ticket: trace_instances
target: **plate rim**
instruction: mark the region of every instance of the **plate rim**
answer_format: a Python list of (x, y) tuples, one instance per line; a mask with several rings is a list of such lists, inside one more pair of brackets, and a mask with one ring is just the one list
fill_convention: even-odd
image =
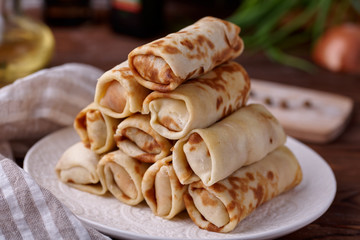
[[(331, 180), (333, 192), (329, 193), (329, 198), (321, 206), (322, 208), (314, 214), (310, 216), (300, 224), (296, 222), (295, 223), (274, 229), (266, 230), (261, 233), (257, 233), (247, 236), (246, 239), (270, 239), (286, 235), (298, 230), (314, 221), (320, 217), (329, 209), (335, 198), (337, 190), (337, 184), (335, 174), (327, 161), (323, 157), (310, 147), (298, 140), (288, 135), (285, 145), (294, 144), (304, 149), (309, 152), (309, 154), (313, 155), (321, 161), (321, 162), (329, 173), (329, 180)], [(112, 237), (124, 237), (134, 239), (141, 237), (143, 239), (171, 239), (175, 240), (181, 238), (154, 236), (156, 237), (115, 228), (104, 224), (73, 213), (77, 217), (82, 221), (99, 231)], [(32, 154), (35, 151), (50, 139), (69, 131), (70, 132), (75, 131), (72, 127), (68, 126), (59, 129), (45, 136), (39, 140), (29, 149), (24, 158), (23, 164), (23, 168), (36, 182), (36, 178), (29, 172)], [(244, 239), (235, 236), (225, 239), (230, 240)], [(302, 161), (299, 158), (300, 166)], [(67, 204), (61, 203), (65, 206)], [(55, 194), (51, 193), (55, 196)]]

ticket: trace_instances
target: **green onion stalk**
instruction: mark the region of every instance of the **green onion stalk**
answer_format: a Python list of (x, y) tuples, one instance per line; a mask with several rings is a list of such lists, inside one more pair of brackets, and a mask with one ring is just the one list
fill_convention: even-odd
[(251, 52), (263, 51), (269, 58), (282, 64), (297, 68), (309, 72), (313, 72), (316, 68), (312, 62), (301, 57), (289, 54), (288, 52), (308, 44), (310, 51), (318, 39), (324, 32), (328, 28), (346, 21), (351, 21), (359, 18), (360, 12), (360, 0), (340, 0), (342, 1), (331, 0), (243, 0), (240, 5), (227, 20), (236, 24), (241, 27), (241, 34), (247, 48)]

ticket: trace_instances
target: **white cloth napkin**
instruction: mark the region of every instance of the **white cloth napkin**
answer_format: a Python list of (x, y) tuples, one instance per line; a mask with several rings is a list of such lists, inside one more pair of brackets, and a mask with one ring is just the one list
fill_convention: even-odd
[(32, 144), (44, 136), (62, 127), (73, 124), (76, 114), (93, 100), (97, 80), (104, 71), (88, 65), (73, 63), (64, 65), (40, 71), (18, 80), (12, 84), (0, 89), (0, 216), (0, 239), (109, 239), (102, 234), (87, 226), (72, 214), (69, 209), (47, 190), (38, 185), (26, 172), (10, 159), (14, 157), (21, 158)]
[(40, 138), (55, 130), (67, 125), (71, 125), (76, 115), (79, 111), (93, 100), (97, 78), (104, 72), (96, 68), (88, 65), (73, 63), (69, 63), (64, 65), (42, 70), (18, 80), (11, 84), (0, 89), (0, 144), (0, 151), (5, 151), (3, 155), (12, 157), (7, 145), (16, 146), (11, 148), (16, 157), (22, 157), (27, 149), (26, 147), (32, 144)]

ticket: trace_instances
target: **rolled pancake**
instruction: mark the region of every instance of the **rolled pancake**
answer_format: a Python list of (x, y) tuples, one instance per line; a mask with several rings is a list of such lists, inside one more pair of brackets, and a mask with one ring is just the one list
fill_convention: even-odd
[(120, 201), (129, 205), (136, 205), (141, 202), (144, 198), (141, 191), (141, 182), (144, 174), (146, 170), (150, 165), (146, 163), (141, 162), (135, 159), (128, 156), (120, 150), (117, 150), (106, 154), (101, 158), (97, 168), (97, 172), (100, 178), (100, 182), (108, 189), (110, 193)]
[(148, 95), (144, 102), (143, 109), (143, 113), (151, 113), (151, 119), (150, 123), (153, 129), (163, 136), (169, 139), (179, 139), (183, 137), (193, 129), (198, 128), (204, 128), (209, 126), (220, 119), (225, 117), (234, 111), (245, 105), (249, 95), (250, 89), (250, 79), (244, 68), (239, 64), (235, 62), (229, 62), (221, 65), (204, 75), (183, 84), (173, 91), (168, 93), (164, 93), (155, 91)]
[(123, 120), (119, 125), (114, 136), (116, 144), (118, 148), (128, 155), (134, 158), (144, 162), (152, 163), (169, 155), (170, 153), (170, 149), (173, 145), (169, 140), (163, 137), (155, 131), (154, 131), (150, 125), (150, 115), (135, 114)]
[(144, 87), (139, 84), (135, 79), (133, 74), (128, 66), (128, 62), (125, 61), (104, 73), (98, 80), (95, 92), (95, 98), (94, 102), (98, 105), (100, 110), (107, 115), (116, 118), (124, 118), (133, 114), (141, 111), (143, 101), (150, 91)]
[(114, 134), (116, 130), (117, 126), (120, 122), (120, 119), (116, 119), (108, 116), (104, 114), (100, 111), (95, 103), (91, 103), (86, 107), (79, 112), (74, 121), (74, 127), (80, 137), (81, 140), (87, 148), (89, 148), (93, 151), (98, 154), (102, 154), (112, 150), (116, 147), (114, 139)]
[(240, 29), (237, 25), (214, 17), (204, 17), (193, 24), (176, 32), (154, 41), (138, 47), (131, 51), (128, 57), (129, 65), (139, 83), (147, 88), (163, 92), (171, 91), (178, 87), (181, 83), (189, 79), (197, 77), (210, 71), (216, 66), (233, 59), (240, 55), (244, 48), (243, 40), (239, 37)]
[(98, 195), (102, 195), (106, 193), (107, 189), (100, 182), (99, 177), (96, 171), (100, 156), (96, 154), (92, 151), (84, 146), (81, 141), (67, 148), (60, 158), (57, 163), (55, 169), (56, 174), (59, 180), (68, 185), (79, 190), (87, 192)]
[(182, 184), (187, 184), (200, 179), (207, 187), (227, 177), (242, 166), (248, 165), (260, 160), (270, 152), (286, 142), (286, 134), (279, 122), (263, 105), (257, 104), (252, 104), (241, 108), (229, 116), (207, 128), (201, 129), (194, 129), (189, 135), (184, 138), (179, 140), (174, 146), (173, 155), (173, 163), (175, 171), (179, 179)]
[(225, 179), (211, 186), (207, 187), (200, 181), (193, 183), (189, 185), (188, 193), (184, 197), (186, 208), (191, 218), (196, 225), (203, 229), (211, 231), (224, 233), (232, 231), (238, 224), (242, 220), (249, 215), (259, 206), (263, 203), (293, 188), (301, 182), (302, 178), (302, 172), (299, 164), (296, 158), (290, 150), (284, 146), (280, 146), (260, 161), (248, 166), (241, 168)]
[(151, 209), (154, 214), (163, 218), (168, 219), (172, 218), (185, 209), (183, 198), (184, 194), (187, 189), (187, 185), (182, 185), (179, 181), (172, 166), (172, 155), (158, 161), (149, 167), (145, 173), (142, 182), (142, 193), (147, 203)]

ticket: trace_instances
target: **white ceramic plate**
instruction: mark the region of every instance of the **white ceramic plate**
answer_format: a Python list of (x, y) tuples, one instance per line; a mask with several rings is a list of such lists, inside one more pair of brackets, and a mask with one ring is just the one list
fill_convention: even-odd
[(303, 182), (292, 190), (275, 198), (261, 206), (245, 219), (230, 233), (224, 234), (211, 232), (199, 229), (190, 219), (185, 211), (172, 220), (166, 220), (153, 215), (150, 209), (144, 202), (137, 206), (129, 206), (122, 203), (110, 196), (104, 197), (94, 195), (76, 190), (58, 181), (54, 169), (58, 159), (69, 146), (80, 140), (73, 128), (65, 128), (42, 139), (31, 148), (24, 160), (24, 169), (41, 185), (49, 190), (78, 217), (100, 231), (110, 236), (117, 238), (170, 239), (268, 239), (283, 236), (301, 228), (315, 220), (323, 214), (331, 204), (334, 198), (336, 190), (336, 180), (330, 167), (318, 154), (303, 144), (289, 137), (286, 144), (296, 155), (301, 165), (303, 172)]

